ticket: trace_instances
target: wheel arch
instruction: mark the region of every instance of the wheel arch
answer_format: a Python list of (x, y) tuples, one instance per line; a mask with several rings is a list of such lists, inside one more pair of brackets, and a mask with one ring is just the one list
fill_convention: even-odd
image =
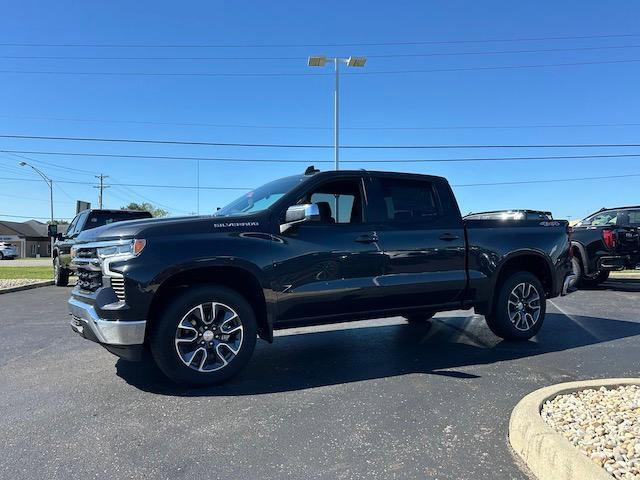
[(539, 279), (543, 286), (546, 296), (555, 291), (555, 280), (553, 274), (553, 266), (549, 257), (542, 253), (534, 250), (525, 250), (512, 253), (505, 257), (494, 273), (495, 279), (493, 283), (493, 287), (492, 292), (488, 299), (488, 303), (485, 308), (484, 314), (491, 312), (496, 298), (499, 293), (499, 288), (507, 277), (516, 272), (523, 271), (531, 273)]
[(195, 285), (218, 285), (227, 287), (241, 294), (250, 304), (253, 308), (258, 326), (258, 334), (262, 339), (272, 342), (273, 338), (273, 306), (267, 303), (264, 288), (256, 272), (250, 267), (229, 262), (230, 263), (215, 263), (204, 265), (193, 265), (165, 272), (159, 281), (154, 282), (156, 286), (149, 309), (147, 335), (153, 330), (154, 322), (158, 317), (164, 305), (171, 300), (171, 293), (176, 292)]
[(574, 256), (578, 256), (582, 265), (583, 270), (585, 273), (589, 273), (588, 259), (585, 246), (581, 243), (577, 241), (571, 241), (571, 248), (573, 252)]

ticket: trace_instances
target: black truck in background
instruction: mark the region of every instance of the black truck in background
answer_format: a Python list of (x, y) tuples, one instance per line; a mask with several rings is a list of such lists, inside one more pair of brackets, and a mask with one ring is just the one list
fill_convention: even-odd
[(335, 171), (318, 173), (310, 168), (306, 173), (273, 181), (250, 192), (218, 211), (215, 216), (156, 219), (118, 223), (82, 232), (75, 245), (73, 263), (86, 281), (74, 287), (69, 302), (72, 329), (87, 339), (98, 342), (117, 355), (134, 361), (147, 352), (168, 377), (179, 383), (202, 385), (223, 381), (238, 372), (250, 359), (258, 336), (272, 343), (274, 329), (325, 323), (402, 315), (411, 323), (424, 322), (437, 312), (473, 308), (485, 317), (489, 328), (498, 336), (515, 341), (532, 338), (543, 325), (547, 299), (566, 293), (573, 279), (567, 221), (557, 220), (463, 220), (449, 183), (442, 177), (370, 171)]
[(603, 208), (587, 217), (573, 226), (572, 238), (573, 268), (578, 278), (578, 284), (586, 286), (595, 286), (605, 281), (609, 276), (610, 272), (634, 267), (640, 264), (640, 205), (614, 208)]
[(58, 286), (68, 286), (69, 276), (74, 273), (75, 267), (71, 263), (71, 250), (77, 242), (77, 237), (81, 232), (113, 223), (122, 221), (138, 219), (148, 219), (153, 217), (148, 211), (126, 210), (101, 209), (90, 209), (79, 212), (70, 223), (65, 233), (60, 233), (55, 235), (56, 239), (52, 251), (54, 274), (54, 283)]

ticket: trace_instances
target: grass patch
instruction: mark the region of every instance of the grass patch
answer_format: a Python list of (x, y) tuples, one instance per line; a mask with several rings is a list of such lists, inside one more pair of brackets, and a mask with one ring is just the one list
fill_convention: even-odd
[(4, 267), (0, 268), (0, 279), (38, 279), (49, 280), (53, 278), (53, 268), (50, 266), (29, 266), (27, 267)]

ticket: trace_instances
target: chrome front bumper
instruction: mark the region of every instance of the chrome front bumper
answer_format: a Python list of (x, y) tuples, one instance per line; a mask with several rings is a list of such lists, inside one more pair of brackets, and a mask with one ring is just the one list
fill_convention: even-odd
[[(97, 341), (102, 344), (119, 346), (130, 345), (139, 345), (144, 343), (146, 321), (116, 321), (100, 319), (93, 306), (80, 301), (73, 298), (69, 298), (68, 303), (69, 313), (72, 318), (70, 322), (71, 327), (75, 332), (88, 339)], [(84, 329), (89, 329), (91, 333), (88, 332)]]

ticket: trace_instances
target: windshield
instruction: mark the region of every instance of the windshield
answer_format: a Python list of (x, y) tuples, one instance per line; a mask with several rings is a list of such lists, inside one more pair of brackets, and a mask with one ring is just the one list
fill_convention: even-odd
[(597, 213), (588, 217), (577, 224), (577, 226), (612, 226), (616, 225), (629, 226), (629, 225), (634, 226), (640, 225), (640, 210), (611, 210)]
[(309, 178), (301, 175), (282, 178), (268, 183), (243, 195), (215, 213), (216, 216), (243, 215), (253, 213), (267, 209), (288, 192), (307, 178)]
[(88, 230), (113, 223), (127, 220), (131, 220), (145, 218), (152, 218), (149, 213), (144, 211), (136, 212), (122, 211), (124, 212), (92, 212), (83, 230)]

